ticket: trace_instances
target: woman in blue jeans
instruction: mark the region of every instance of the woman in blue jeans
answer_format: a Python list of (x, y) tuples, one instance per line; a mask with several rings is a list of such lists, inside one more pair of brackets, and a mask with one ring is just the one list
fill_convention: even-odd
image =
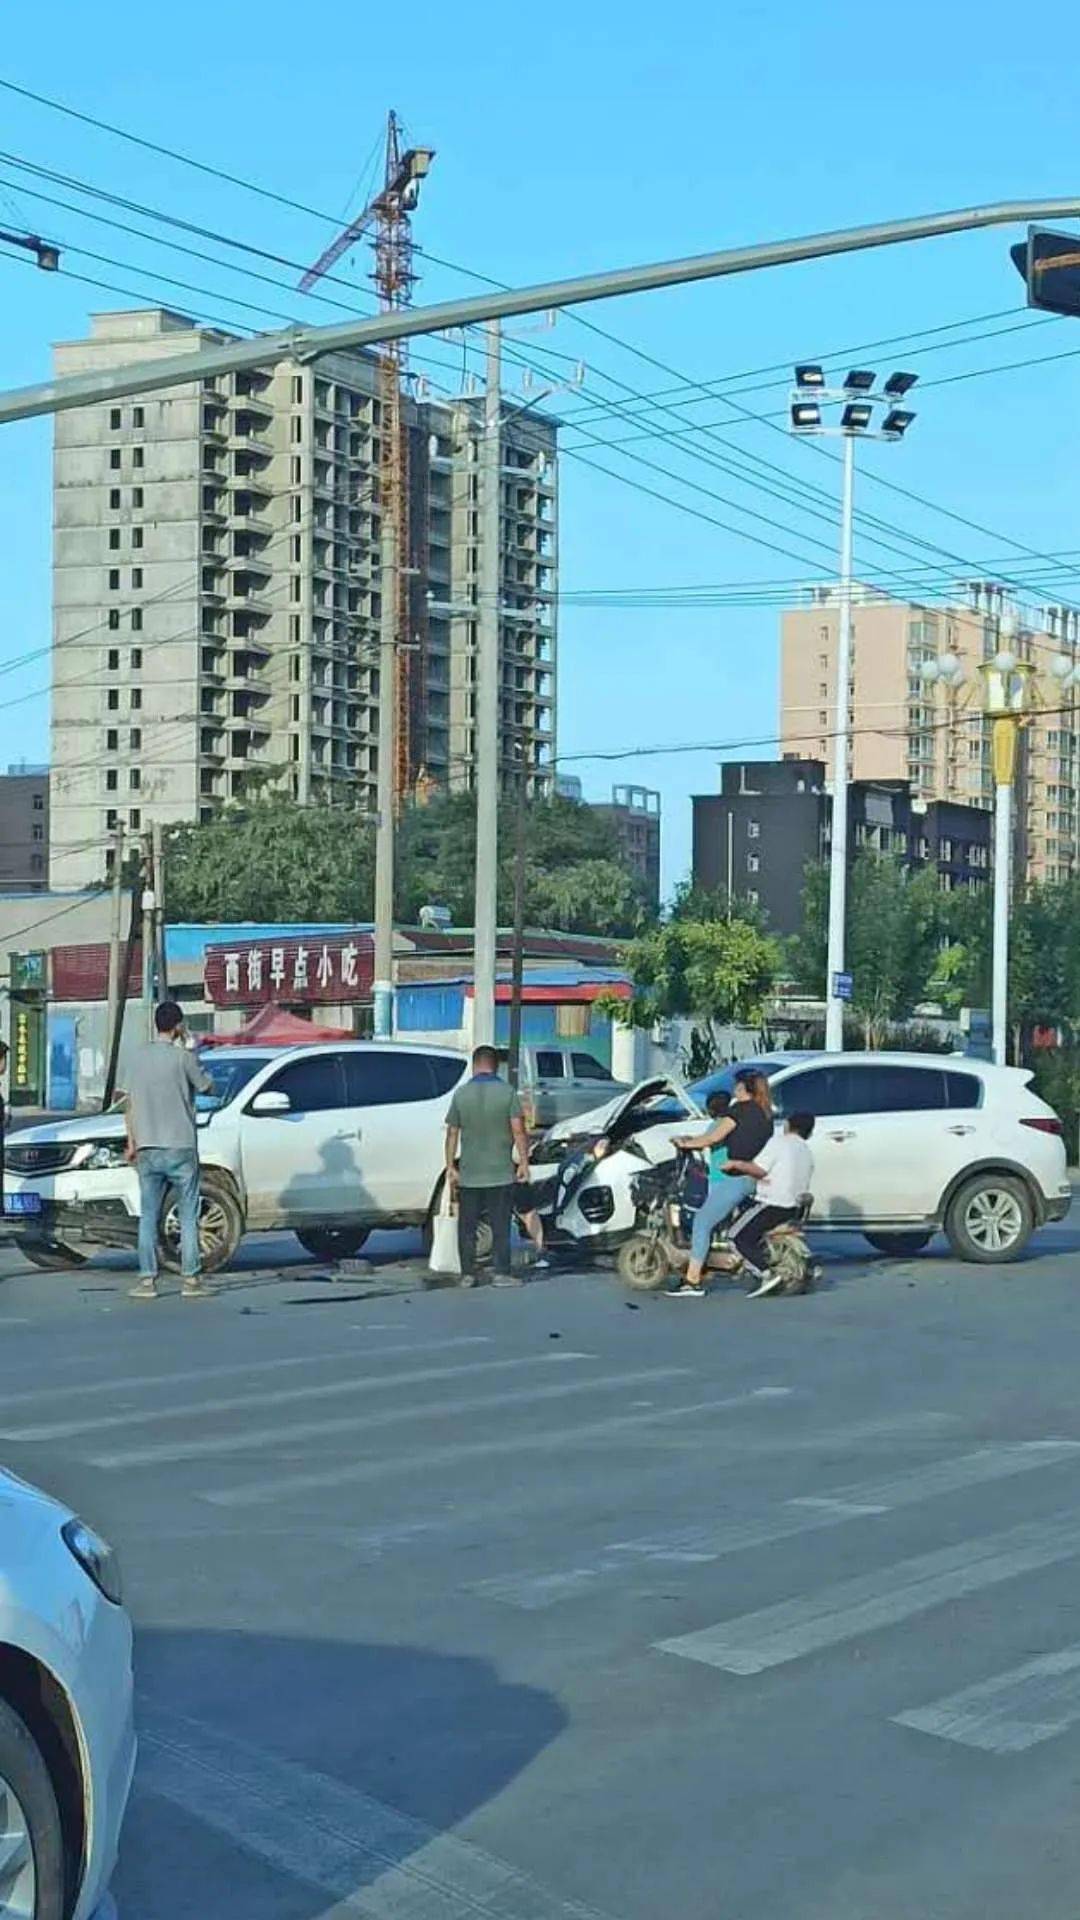
[[(730, 1160), (741, 1162), (753, 1161), (773, 1133), (773, 1116), (766, 1075), (749, 1068), (736, 1077), (731, 1108), (702, 1135), (677, 1137), (673, 1142), (676, 1147), (701, 1151), (724, 1145)], [(691, 1256), (684, 1283), (673, 1292), (679, 1297), (702, 1298), (705, 1294), (704, 1274), (714, 1231), (753, 1193), (756, 1184), (750, 1177), (724, 1170), (710, 1186), (706, 1200), (693, 1218)]]

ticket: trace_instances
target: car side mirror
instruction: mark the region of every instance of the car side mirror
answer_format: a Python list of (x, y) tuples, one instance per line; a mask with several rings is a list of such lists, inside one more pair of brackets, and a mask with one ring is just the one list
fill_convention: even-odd
[(248, 1111), (253, 1115), (265, 1117), (286, 1114), (292, 1110), (292, 1104), (289, 1095), (283, 1091), (265, 1090), (255, 1094)]

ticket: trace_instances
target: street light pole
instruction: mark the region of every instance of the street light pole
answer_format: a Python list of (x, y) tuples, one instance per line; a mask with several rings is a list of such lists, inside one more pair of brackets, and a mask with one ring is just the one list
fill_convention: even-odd
[(1029, 705), (1033, 668), (1004, 646), (990, 660), (979, 663), (984, 709), (992, 724), (992, 755), (995, 791), (992, 978), (992, 1052), (996, 1065), (1007, 1063), (1009, 922), (1011, 900), (1013, 795), (1021, 720)]
[(476, 764), (476, 856), (474, 930), (474, 1045), (494, 1044), (497, 925), (499, 704), (500, 700), (499, 623), (501, 590), (501, 457), (500, 322), (488, 322), (480, 510), (479, 606), (475, 690)]
[(396, 719), (395, 679), (396, 651), (397, 570), (400, 563), (393, 513), (383, 510), (380, 531), (380, 578), (381, 600), (379, 651), (379, 676), (374, 904), (373, 1030), (375, 1040), (391, 1039), (393, 1028), (393, 924), (395, 848), (394, 787)]
[(855, 436), (849, 433), (844, 437), (839, 578), (839, 601), (834, 752), (827, 958), (825, 1047), (830, 1053), (843, 1051), (843, 1019), (845, 1002), (837, 992), (839, 977), (844, 973), (846, 916), (848, 827), (849, 713), (852, 673), (852, 574)]

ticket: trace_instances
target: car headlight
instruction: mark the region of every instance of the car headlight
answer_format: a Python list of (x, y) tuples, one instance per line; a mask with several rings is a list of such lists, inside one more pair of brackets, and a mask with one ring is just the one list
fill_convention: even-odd
[(110, 1141), (88, 1141), (78, 1148), (73, 1159), (72, 1165), (81, 1169), (98, 1170), (116, 1169), (126, 1164), (125, 1143), (122, 1141)]
[(63, 1539), (75, 1559), (106, 1598), (117, 1606), (122, 1602), (122, 1586), (118, 1558), (112, 1548), (79, 1519), (71, 1519), (60, 1528)]

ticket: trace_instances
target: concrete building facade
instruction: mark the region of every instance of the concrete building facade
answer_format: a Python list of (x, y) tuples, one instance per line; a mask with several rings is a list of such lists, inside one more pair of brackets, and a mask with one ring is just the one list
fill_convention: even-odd
[(47, 885), (49, 800), (49, 767), (11, 766), (5, 776), (0, 776), (0, 892), (43, 890)]
[[(1011, 603), (998, 585), (973, 583), (953, 606), (933, 607), (861, 593), (854, 610), (850, 721), (849, 779), (907, 783), (915, 798), (992, 809), (994, 794), (989, 723), (980, 715), (977, 666), (1005, 644), (1034, 668), (1039, 698), (1021, 738), (1016, 793), (1016, 871), (1030, 882), (1062, 879), (1080, 867), (1080, 711), (1075, 694), (1061, 694), (1049, 671), (1054, 656), (1080, 659), (1080, 617), (1072, 609), (1046, 608), (1037, 617)], [(834, 591), (821, 589), (812, 606), (784, 613), (781, 626), (780, 727), (784, 758), (817, 757), (832, 771), (838, 614)], [(965, 683), (952, 691), (926, 685), (920, 671), (925, 661), (954, 654), (964, 669)]]
[[(270, 784), (300, 800), (373, 808), (378, 767), (378, 645), (381, 610), (379, 473), (381, 413), (375, 356), (351, 353), (238, 374), (56, 416), (54, 467), (54, 618), (50, 878), (53, 886), (73, 887), (101, 879), (114, 830), (204, 818)], [(411, 775), (436, 787), (471, 786), (475, 759), (474, 688), (480, 565), (480, 400), (469, 395), (456, 402), (409, 400), (410, 626), (413, 655)], [(501, 707), (503, 767), (540, 787), (554, 758), (557, 654), (557, 426), (544, 416), (520, 410), (504, 423), (501, 456)], [(69, 374), (177, 352), (226, 338), (179, 314), (155, 309), (94, 316), (90, 338), (56, 348), (56, 371)]]
[[(762, 909), (771, 931), (784, 935), (797, 932), (802, 922), (802, 895), (807, 867), (827, 857), (830, 843), (831, 799), (826, 790), (826, 767), (820, 759), (792, 757), (776, 761), (729, 763), (722, 768), (720, 794), (693, 797), (693, 884)], [(934, 866), (943, 890), (983, 886), (989, 878), (992, 819), (986, 808), (954, 801), (927, 801), (914, 795), (907, 781), (858, 781), (849, 791), (850, 859), (865, 851), (893, 855), (912, 870)]]

